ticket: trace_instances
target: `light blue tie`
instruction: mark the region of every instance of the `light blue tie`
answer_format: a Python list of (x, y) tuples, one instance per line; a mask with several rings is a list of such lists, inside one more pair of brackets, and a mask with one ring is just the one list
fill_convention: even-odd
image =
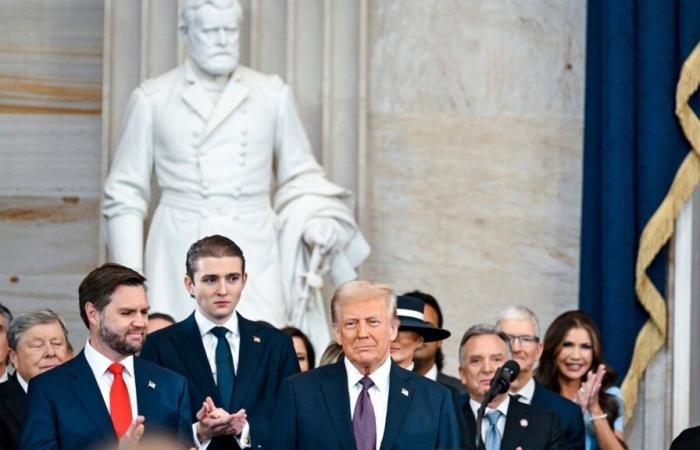
[(490, 425), (487, 431), (486, 435), (485, 444), (486, 450), (500, 450), (501, 444), (501, 435), (497, 427), (498, 421), (502, 414), (500, 410), (494, 410), (486, 414), (488, 420)]

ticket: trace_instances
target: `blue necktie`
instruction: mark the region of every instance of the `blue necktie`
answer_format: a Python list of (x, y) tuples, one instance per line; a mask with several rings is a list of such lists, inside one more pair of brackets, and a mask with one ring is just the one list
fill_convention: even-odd
[(501, 435), (497, 427), (498, 420), (502, 414), (499, 410), (494, 410), (486, 414), (486, 416), (490, 424), (486, 434), (485, 444), (486, 450), (500, 450), (501, 444)]
[(222, 404), (216, 406), (220, 406), (229, 412), (235, 380), (235, 375), (232, 355), (229, 343), (226, 338), (226, 334), (229, 330), (224, 327), (218, 326), (211, 330), (212, 334), (217, 337), (217, 343), (215, 352), (217, 385)]

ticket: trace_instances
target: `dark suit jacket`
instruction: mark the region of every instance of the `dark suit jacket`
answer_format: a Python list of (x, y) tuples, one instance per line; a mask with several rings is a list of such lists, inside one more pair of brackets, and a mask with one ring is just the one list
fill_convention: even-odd
[[(238, 365), (231, 405), (232, 413), (245, 408), (250, 427), (251, 445), (253, 449), (266, 441), (269, 428), (269, 422), (281, 383), (287, 377), (299, 372), (298, 360), (290, 337), (279, 330), (245, 319), (239, 313), (238, 318), (240, 338)], [(141, 356), (185, 376), (188, 380), (193, 421), (207, 396), (211, 396), (217, 406), (222, 404), (206, 355), (198, 327), (193, 314), (183, 321), (149, 335), (141, 352)], [(207, 450), (239, 448), (234, 439), (229, 436), (214, 438)]]
[[(110, 416), (96, 380), (83, 351), (73, 359), (49, 371), (35, 377), (30, 381), (27, 402), (27, 414), (20, 447), (25, 450), (54, 449), (70, 450), (87, 449), (107, 443), (116, 443), (116, 436)], [(181, 376), (135, 357), (134, 362), (134, 374), (136, 385), (138, 414), (145, 417), (145, 433), (164, 432), (175, 435), (187, 445), (192, 445), (192, 433), (189, 402), (186, 380)]]
[(454, 389), (461, 395), (467, 394), (466, 386), (463, 385), (460, 380), (454, 377), (445, 374), (439, 371), (438, 373), (436, 381), (441, 384), (450, 387)]
[[(339, 362), (287, 379), (283, 384), (272, 421), (275, 430), (267, 447), (276, 450), (351, 450), (355, 449), (346, 373), (343, 357)], [(434, 382), (392, 363), (390, 373), (388, 407), (384, 434), (380, 450), (417, 450), (454, 449), (459, 447), (459, 435), (451, 395), (447, 389)]]
[[(501, 450), (513, 450), (519, 447), (530, 450), (535, 450), (539, 449), (546, 450), (554, 449), (559, 450), (565, 450), (567, 446), (562, 429), (554, 413), (540, 408), (522, 403), (511, 397), (508, 409), (504, 431), (501, 443)], [(465, 421), (466, 434), (463, 440), (462, 447), (473, 449), (476, 435), (476, 420), (469, 403), (469, 397), (466, 395), (461, 397), (462, 403), (461, 407), (462, 415), (461, 419)]]
[(567, 399), (546, 388), (538, 382), (535, 382), (535, 389), (531, 404), (553, 412), (557, 414), (561, 426), (564, 430), (565, 438), (570, 450), (585, 450), (585, 430), (583, 416), (579, 406)]
[(26, 394), (17, 380), (15, 376), (10, 376), (6, 382), (0, 384), (0, 450), (18, 449), (22, 430), (25, 422), (26, 406)]
[(678, 437), (676, 437), (673, 441), (671, 445), (670, 450), (696, 450), (700, 448), (700, 426), (685, 429)]

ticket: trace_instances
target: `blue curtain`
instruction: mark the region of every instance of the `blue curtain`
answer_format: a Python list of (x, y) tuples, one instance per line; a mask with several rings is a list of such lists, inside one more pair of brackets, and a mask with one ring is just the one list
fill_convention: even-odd
[[(618, 373), (618, 382), (622, 380), (629, 366), (637, 334), (648, 316), (636, 298), (634, 287), (638, 240), (643, 228), (665, 196), (677, 170), (690, 148), (674, 113), (676, 85), (682, 64), (700, 39), (700, 1), (660, 0), (588, 0), (582, 218), (580, 270), (580, 308), (590, 314), (601, 328), (607, 361)], [(647, 272), (659, 291), (665, 296), (667, 252), (662, 251)]]

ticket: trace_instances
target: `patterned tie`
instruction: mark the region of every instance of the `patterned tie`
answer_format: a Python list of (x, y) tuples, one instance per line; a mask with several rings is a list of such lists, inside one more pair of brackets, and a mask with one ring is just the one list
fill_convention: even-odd
[(132, 422), (132, 414), (130, 400), (128, 391), (122, 375), (125, 367), (119, 363), (112, 363), (107, 370), (113, 374), (113, 381), (110, 390), (110, 413), (112, 421), (117, 436), (120, 440)]
[(501, 444), (501, 435), (497, 427), (498, 421), (502, 414), (500, 410), (494, 410), (486, 414), (486, 416), (490, 424), (486, 434), (485, 444), (486, 450), (500, 450)]
[(215, 353), (217, 381), (217, 385), (220, 395), (222, 404), (219, 406), (228, 411), (230, 408), (230, 404), (234, 387), (235, 379), (233, 360), (229, 343), (226, 338), (226, 334), (229, 330), (224, 327), (218, 326), (211, 330), (212, 334), (217, 337), (217, 343)]
[(374, 411), (368, 390), (374, 383), (368, 376), (364, 376), (360, 381), (362, 385), (362, 389), (359, 395), (354, 409), (353, 418), (353, 429), (356, 446), (356, 450), (376, 450), (376, 424)]

